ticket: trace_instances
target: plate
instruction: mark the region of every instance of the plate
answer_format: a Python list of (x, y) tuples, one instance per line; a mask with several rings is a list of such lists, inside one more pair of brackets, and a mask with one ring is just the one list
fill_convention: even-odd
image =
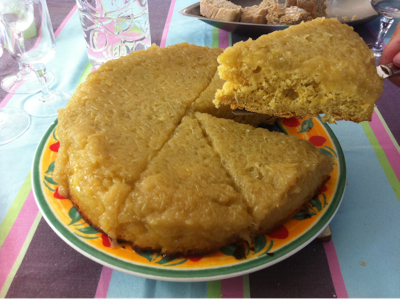
[(308, 118), (300, 119), (293, 118), (278, 121), (267, 129), (275, 131), (282, 131), (287, 134), (294, 135), (312, 142), (321, 152), (334, 158), (334, 168), (330, 179), (322, 189), (320, 194), (312, 199), (307, 206), (274, 232), (270, 234), (257, 237), (251, 245), (246, 243), (242, 244), (245, 249), (245, 257), (237, 260), (233, 255), (239, 245), (235, 243), (222, 248), (217, 252), (201, 257), (183, 257), (172, 259), (164, 259), (156, 253), (136, 253), (129, 244), (116, 244), (105, 235), (97, 231), (84, 221), (69, 199), (63, 198), (58, 192), (58, 185), (53, 178), (55, 162), (60, 144), (56, 133), (57, 119), (47, 130), (37, 148), (32, 167), (32, 184), (35, 198), (44, 218), (50, 226), (62, 239), (79, 252), (91, 259), (105, 266), (127, 273), (147, 278), (171, 281), (206, 281), (223, 279), (242, 275), (262, 269), (277, 263), (292, 255), (307, 245), (327, 226), (339, 207), (344, 193), (346, 180), (346, 168), (344, 156), (340, 144), (331, 129), (318, 118)]
[[(348, 21), (342, 22), (354, 27), (367, 23), (378, 17), (377, 12), (373, 10), (369, 0), (326, 0), (327, 10), (327, 18), (337, 18), (341, 21), (343, 17), (347, 17)], [(223, 21), (207, 18), (200, 15), (200, 2), (198, 2), (185, 8), (178, 12), (182, 15), (189, 17), (196, 18), (208, 24), (223, 30), (253, 37), (257, 37), (277, 30), (282, 30), (287, 28), (291, 25), (279, 25), (255, 24)], [(260, 0), (230, 0), (238, 5), (247, 6), (255, 5), (261, 2)], [(351, 20), (353, 16), (357, 16), (357, 20)], [(283, 0), (279, 0), (280, 4)]]

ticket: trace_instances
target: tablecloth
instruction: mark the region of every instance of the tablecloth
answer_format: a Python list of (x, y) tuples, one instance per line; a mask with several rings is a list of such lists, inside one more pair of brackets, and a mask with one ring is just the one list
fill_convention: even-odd
[[(42, 118), (32, 117), (29, 129), (20, 138), (0, 147), (0, 297), (124, 297), (128, 298), (145, 297), (233, 297), (400, 297), (400, 117), (400, 89), (386, 80), (384, 87), (385, 91), (377, 102), (372, 121), (359, 124), (343, 121), (330, 125), (342, 146), (347, 166), (347, 185), (341, 206), (331, 222), (332, 240), (328, 242), (314, 241), (294, 255), (275, 265), (246, 275), (222, 280), (203, 282), (171, 282), (148, 279), (120, 272), (97, 263), (74, 250), (55, 234), (43, 218), (35, 202), (31, 184), (31, 168), (35, 150), (43, 134), (54, 121), (54, 117)], [(56, 56), (47, 65), (48, 70), (54, 73), (56, 79), (51, 88), (71, 93), (92, 69), (87, 57), (76, 5), (73, 0), (48, 0), (48, 5), (56, 37), (57, 49)], [(162, 47), (186, 41), (198, 45), (224, 48), (248, 37), (215, 28), (198, 20), (180, 15), (178, 11), (196, 2), (195, 0), (149, 0), (150, 24), (152, 42)], [(379, 18), (355, 28), (367, 44), (373, 42), (379, 27)], [(8, 94), (0, 90), (0, 107), (22, 107), (27, 96)], [(16, 63), (7, 52), (0, 59), (0, 79), (18, 68)], [(397, 24), (397, 19), (384, 41), (387, 43)]]

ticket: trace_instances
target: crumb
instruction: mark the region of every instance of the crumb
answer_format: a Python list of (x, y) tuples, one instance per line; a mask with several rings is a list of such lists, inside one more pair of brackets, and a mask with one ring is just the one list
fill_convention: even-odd
[(366, 266), (366, 263), (365, 262), (361, 262), (362, 267), (363, 266)]
[(358, 19), (358, 17), (359, 16), (355, 15), (351, 18), (352, 21), (353, 19), (353, 21)]
[(346, 16), (344, 17), (342, 17), (342, 21), (345, 22), (349, 21), (348, 20), (348, 17)]
[(332, 296), (336, 298), (337, 297), (335, 294)]

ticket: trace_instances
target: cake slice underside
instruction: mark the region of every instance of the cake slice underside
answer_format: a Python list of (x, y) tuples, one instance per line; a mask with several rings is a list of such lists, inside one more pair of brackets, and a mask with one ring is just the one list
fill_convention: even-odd
[(232, 109), (228, 106), (221, 106), (217, 109), (213, 103), (214, 98), (215, 100), (215, 95), (218, 90), (222, 88), (225, 81), (219, 78), (218, 69), (214, 76), (209, 85), (191, 105), (188, 110), (187, 115), (189, 115), (195, 112), (207, 113), (218, 118), (231, 119), (239, 123), (243, 123), (251, 125), (255, 127), (261, 124), (273, 124), (277, 118), (272, 116), (263, 114), (243, 115), (237, 115), (233, 114)]
[(324, 114), (323, 120), (332, 122), (343, 119), (358, 122), (371, 119), (375, 102), (383, 91), (383, 82), (377, 74), (373, 56), (361, 37), (350, 27), (332, 19), (319, 18), (312, 21), (289, 27), (288, 29), (262, 36), (258, 39), (238, 43), (227, 49), (219, 57), (219, 76), (226, 81), (222, 89), (217, 92), (215, 102), (216, 106), (229, 105), (234, 109), (238, 107), (251, 111), (285, 117), (297, 116), (302, 117)]
[(305, 203), (318, 193), (319, 189), (328, 178), (333, 169), (331, 158), (321, 153), (309, 141), (301, 140), (294, 136), (288, 136), (282, 133), (272, 132), (242, 124), (237, 124), (232, 121), (215, 118), (205, 114), (195, 113), (196, 117), (200, 122), (203, 129), (221, 158), (222, 163), (232, 177), (245, 198), (253, 220), (254, 226), (252, 231), (253, 235), (269, 232), (288, 219)]

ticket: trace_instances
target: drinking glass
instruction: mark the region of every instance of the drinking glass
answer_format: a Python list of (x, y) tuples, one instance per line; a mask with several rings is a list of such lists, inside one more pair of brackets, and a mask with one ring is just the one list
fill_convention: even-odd
[[(18, 94), (31, 94), (36, 93), (41, 90), (41, 84), (36, 75), (34, 71), (33, 71), (27, 66), (25, 66), (18, 62), (19, 71), (3, 78), (1, 82), (1, 88), (5, 91), (9, 93)], [(54, 81), (54, 76), (51, 72), (47, 72), (47, 81), (50, 86)]]
[[(70, 94), (60, 91), (50, 91), (48, 85), (45, 64), (55, 56), (55, 39), (47, 7), (45, 0), (9, 0), (0, 2), (0, 11), (1, 21), (4, 27), (5, 42), (11, 55), (19, 62), (29, 66), (36, 74), (41, 84), (42, 92), (32, 96), (25, 101), (24, 108), (27, 113), (33, 116), (44, 117), (57, 115), (58, 109), (65, 107), (70, 97)], [(29, 39), (24, 38), (23, 33), (33, 22), (37, 29)]]
[(400, 17), (400, 0), (369, 0), (374, 10), (378, 12), (382, 16), (380, 20), (380, 30), (377, 39), (375, 43), (371, 49), (375, 56), (375, 57), (379, 57), (382, 55), (383, 47), (383, 42), (385, 37), (393, 22), (394, 22), (393, 17)]
[(92, 65), (97, 69), (103, 62), (114, 59), (127, 55), (133, 51), (144, 50), (151, 46), (148, 5), (147, 0), (76, 0), (83, 32), (87, 47), (87, 51), (88, 57)]
[[(24, 133), (28, 128), (30, 124), (30, 118), (28, 114), (22, 110), (17, 108), (8, 108), (4, 107), (0, 109), (0, 145), (7, 143), (15, 139)], [(2, 34), (0, 34), (0, 57), (2, 56), (4, 47), (4, 42)]]

